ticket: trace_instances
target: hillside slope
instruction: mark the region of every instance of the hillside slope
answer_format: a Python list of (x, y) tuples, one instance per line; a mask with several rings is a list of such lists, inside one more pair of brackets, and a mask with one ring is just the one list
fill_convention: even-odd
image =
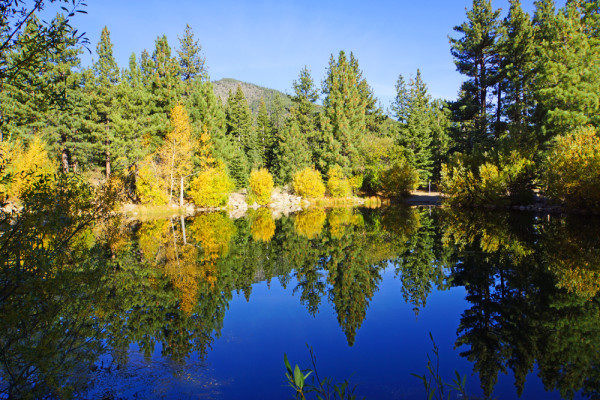
[(279, 93), (282, 99), (285, 108), (289, 109), (292, 103), (289, 96), (282, 92), (252, 84), (229, 78), (226, 78), (213, 82), (214, 91), (216, 96), (220, 98), (225, 105), (230, 91), (233, 93), (237, 88), (238, 84), (240, 84), (249, 104), (251, 110), (253, 114), (257, 114), (259, 108), (261, 95), (263, 97), (268, 111), (270, 114), (272, 106), (272, 103), (277, 93)]

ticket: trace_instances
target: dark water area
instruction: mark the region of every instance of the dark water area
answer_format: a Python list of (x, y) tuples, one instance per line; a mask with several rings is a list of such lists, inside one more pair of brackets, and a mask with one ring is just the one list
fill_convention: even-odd
[[(426, 375), (428, 357), (439, 366), (439, 375), (450, 384), (456, 372), (465, 377), (468, 398), (532, 399), (598, 398), (600, 391), (600, 219), (589, 217), (536, 215), (522, 212), (461, 211), (435, 208), (396, 207), (375, 209), (314, 209), (274, 220), (268, 210), (258, 210), (236, 221), (221, 213), (202, 214), (192, 218), (145, 221), (108, 220), (77, 234), (68, 247), (52, 248), (53, 235), (46, 235), (32, 251), (21, 248), (16, 265), (5, 250), (0, 293), (0, 398), (181, 399), (245, 399), (294, 398), (294, 391), (286, 383), (283, 355), (303, 369), (311, 367), (309, 345), (315, 354), (319, 375), (355, 384), (358, 399), (427, 399), (423, 383), (411, 374)], [(28, 261), (34, 268), (13, 268)], [(440, 352), (436, 358), (430, 334)]]

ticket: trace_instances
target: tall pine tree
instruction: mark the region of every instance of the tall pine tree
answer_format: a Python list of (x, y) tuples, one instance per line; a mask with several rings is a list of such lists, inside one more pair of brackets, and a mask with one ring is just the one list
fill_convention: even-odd
[(366, 109), (364, 90), (362, 83), (362, 73), (358, 68), (358, 64), (351, 53), (349, 60), (344, 51), (340, 51), (337, 61), (331, 54), (326, 80), (323, 84), (323, 92), (325, 96), (321, 122), (322, 134), (318, 160), (318, 166), (323, 173), (335, 165), (339, 165), (347, 176), (359, 172), (362, 168), (358, 147), (361, 139), (366, 130), (366, 123), (365, 119)]
[(500, 11), (493, 11), (490, 0), (473, 0), (472, 9), (467, 12), (467, 21), (453, 29), (463, 36), (457, 39), (450, 38), (451, 52), (454, 57), (457, 70), (469, 79), (462, 84), (459, 102), (466, 103), (461, 106), (463, 111), (460, 115), (468, 123), (464, 126), (467, 130), (467, 144), (469, 151), (477, 146), (489, 142), (495, 132), (492, 128), (490, 115), (492, 115), (494, 110), (491, 104), (491, 96), (498, 83), (498, 69), (499, 61), (497, 49), (497, 42), (501, 27), (499, 20)]

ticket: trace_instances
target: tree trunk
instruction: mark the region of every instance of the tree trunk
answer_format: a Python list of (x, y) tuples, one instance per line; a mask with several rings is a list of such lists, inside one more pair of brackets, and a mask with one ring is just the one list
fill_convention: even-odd
[(110, 153), (109, 126), (109, 122), (107, 121), (105, 129), (106, 131), (106, 143), (105, 141), (106, 148), (105, 152), (106, 178), (107, 180), (110, 179), (111, 171)]
[(63, 132), (63, 134), (61, 134), (61, 146), (62, 144), (61, 153), (61, 159), (62, 169), (65, 174), (69, 172), (69, 156), (68, 151), (66, 147), (66, 136)]
[(186, 234), (185, 223), (185, 219), (183, 215), (180, 216), (181, 224), (183, 239), (183, 244), (186, 245), (187, 243)]
[(180, 187), (180, 207), (183, 207), (184, 197), (184, 178), (185, 177), (181, 176)]

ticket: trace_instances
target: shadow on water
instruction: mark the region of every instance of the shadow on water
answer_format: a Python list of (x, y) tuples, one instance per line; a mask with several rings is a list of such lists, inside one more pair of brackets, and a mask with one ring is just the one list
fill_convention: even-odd
[[(234, 220), (221, 213), (200, 214), (194, 217), (125, 223), (117, 219), (78, 230), (75, 218), (40, 223), (33, 215), (3, 232), (0, 301), (0, 398), (77, 397), (104, 397), (167, 396), (178, 387), (148, 394), (135, 370), (153, 368), (153, 379), (167, 385), (160, 374), (177, 374), (180, 384), (218, 398), (220, 382), (203, 373), (212, 346), (222, 337), (225, 318), (233, 298), (239, 294), (250, 302), (256, 283), (278, 281), (314, 318), (324, 306), (331, 307), (348, 346), (353, 346), (387, 270), (392, 270), (403, 300), (419, 316), (432, 293), (464, 286), (468, 307), (461, 314), (454, 345), (477, 373), (483, 396), (493, 396), (500, 373), (513, 375), (516, 394), (520, 395), (531, 372), (537, 372), (545, 390), (558, 391), (561, 397), (594, 396), (599, 392), (599, 349), (600, 221), (573, 217), (551, 218), (523, 213), (462, 212), (445, 209), (396, 207), (376, 209), (313, 209), (276, 220), (264, 208), (251, 213), (247, 218)], [(411, 366), (413, 372), (420, 372), (426, 360)]]

